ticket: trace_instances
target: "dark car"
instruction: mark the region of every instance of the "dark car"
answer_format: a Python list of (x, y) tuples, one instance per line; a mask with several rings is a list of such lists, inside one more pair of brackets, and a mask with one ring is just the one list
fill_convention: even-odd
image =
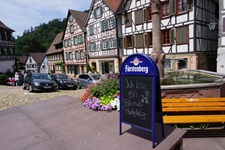
[(51, 77), (58, 85), (58, 89), (71, 89), (76, 90), (77, 88), (77, 82), (75, 80), (68, 76), (64, 74), (52, 74)]
[(23, 89), (27, 89), (31, 92), (36, 91), (56, 91), (57, 89), (57, 83), (53, 80), (52, 79), (49, 74), (43, 73), (35, 73), (31, 72), (27, 74), (24, 80), (23, 87)]
[(79, 89), (83, 87), (83, 88), (87, 88), (91, 83), (95, 83), (99, 81), (101, 79), (101, 75), (99, 74), (85, 73), (84, 74), (80, 74), (77, 79), (78, 85), (78, 87)]

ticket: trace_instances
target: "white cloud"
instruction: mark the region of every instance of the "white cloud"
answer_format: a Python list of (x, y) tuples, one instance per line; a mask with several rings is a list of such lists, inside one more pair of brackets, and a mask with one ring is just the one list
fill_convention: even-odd
[(46, 0), (8, 0), (4, 1), (1, 1), (0, 18), (1, 21), (16, 32), (13, 33), (14, 36), (20, 35), (21, 36), (24, 31), (25, 30), (30, 29), (31, 25), (33, 27), (38, 26), (42, 23), (46, 23), (51, 20), (57, 18), (63, 18), (67, 17), (68, 9), (70, 9), (82, 11), (89, 9), (92, 0), (51, 0), (46, 2)]

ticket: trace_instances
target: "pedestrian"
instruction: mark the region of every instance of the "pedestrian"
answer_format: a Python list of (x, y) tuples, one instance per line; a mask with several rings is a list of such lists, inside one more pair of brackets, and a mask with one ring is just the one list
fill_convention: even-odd
[(10, 85), (13, 86), (14, 86), (14, 80), (11, 76), (10, 78)]
[(20, 86), (19, 81), (19, 75), (17, 71), (15, 74), (15, 82), (16, 86)]

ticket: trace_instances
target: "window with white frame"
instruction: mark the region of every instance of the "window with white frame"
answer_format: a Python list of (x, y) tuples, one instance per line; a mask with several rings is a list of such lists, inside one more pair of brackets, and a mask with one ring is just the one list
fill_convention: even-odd
[(70, 60), (73, 59), (73, 53), (71, 52), (69, 52), (69, 58)]
[(96, 19), (102, 17), (102, 7), (97, 7), (99, 8), (95, 9), (94, 14), (94, 18)]
[(74, 31), (74, 26), (72, 24), (70, 27), (70, 33), (73, 33)]
[(113, 39), (109, 41), (109, 47), (112, 48), (116, 48), (116, 39)]
[(96, 49), (96, 44), (95, 43), (91, 43), (90, 46), (91, 51), (95, 51)]
[(108, 48), (109, 46), (109, 41), (104, 41), (102, 42), (103, 50), (104, 50)]

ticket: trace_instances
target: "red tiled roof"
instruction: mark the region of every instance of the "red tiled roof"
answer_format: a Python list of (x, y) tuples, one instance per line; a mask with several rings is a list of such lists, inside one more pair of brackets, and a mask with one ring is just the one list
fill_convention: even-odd
[(122, 0), (104, 0), (105, 3), (115, 14), (117, 10), (120, 5), (121, 1)]

